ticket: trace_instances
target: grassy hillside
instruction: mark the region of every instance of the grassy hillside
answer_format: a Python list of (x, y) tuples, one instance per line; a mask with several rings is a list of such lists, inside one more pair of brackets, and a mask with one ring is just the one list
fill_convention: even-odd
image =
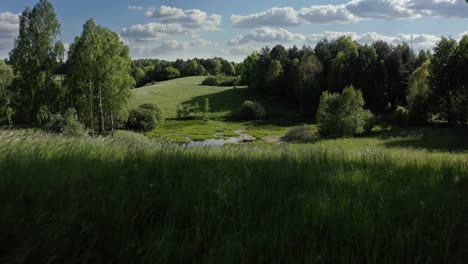
[[(218, 93), (218, 98), (224, 102), (239, 102), (243, 99), (235, 93), (232, 92), (232, 88), (220, 87), (204, 86), (200, 85), (205, 77), (196, 76), (194, 77), (181, 78), (158, 83), (157, 84), (136, 89), (133, 104), (137, 105), (145, 103), (156, 103), (164, 111), (166, 118), (175, 118), (176, 114), (177, 106), (182, 103), (187, 103), (199, 99), (202, 101), (204, 97), (211, 96)], [(223, 112), (222, 109), (217, 108), (216, 111)]]
[(376, 134), (371, 138), (325, 140), (316, 144), (267, 146), (263, 145), (246, 145), (217, 148), (189, 148), (149, 141), (140, 134), (119, 133), (113, 138), (65, 138), (25, 131), (0, 131), (0, 239), (0, 263), (293, 263), (467, 263), (468, 210), (468, 154), (460, 148), (464, 135), (450, 130), (416, 131), (410, 135), (404, 132)]
[(166, 118), (173, 118), (177, 117), (176, 111), (179, 104), (188, 103), (194, 104), (197, 102), (201, 104), (205, 98), (209, 98), (212, 111), (211, 117), (217, 119), (228, 116), (230, 112), (239, 108), (245, 100), (253, 100), (263, 102), (265, 107), (271, 118), (277, 118), (280, 116), (296, 116), (295, 107), (287, 102), (273, 98), (251, 94), (246, 87), (240, 87), (236, 88), (230, 87), (204, 86), (201, 84), (205, 77), (199, 76), (194, 77), (189, 77), (176, 79), (158, 83), (154, 85), (135, 89), (135, 96), (132, 102), (134, 106), (145, 103), (155, 103), (162, 108), (165, 113)]

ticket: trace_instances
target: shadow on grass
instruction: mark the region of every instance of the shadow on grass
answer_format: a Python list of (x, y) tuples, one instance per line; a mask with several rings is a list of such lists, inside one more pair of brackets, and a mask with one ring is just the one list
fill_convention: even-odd
[(236, 112), (246, 100), (256, 101), (263, 105), (267, 113), (267, 119), (255, 122), (258, 126), (265, 125), (269, 125), (288, 126), (296, 124), (311, 122), (300, 115), (298, 107), (290, 102), (281, 98), (257, 94), (250, 91), (246, 88), (231, 88), (233, 89), (224, 90), (217, 93), (202, 96), (198, 96), (184, 102), (183, 104), (193, 104), (197, 103), (201, 106), (206, 98), (208, 98), (210, 102), (210, 108), (213, 113), (220, 112), (229, 112), (234, 113), (233, 116), (226, 116), (224, 121), (241, 121), (234, 118)]
[(463, 152), (468, 151), (468, 128), (448, 129), (420, 128), (414, 128), (408, 130), (396, 129), (388, 131), (378, 132), (376, 136), (382, 139), (387, 139), (390, 141), (385, 142), (384, 146), (391, 148), (412, 148), (425, 149), (433, 151)]

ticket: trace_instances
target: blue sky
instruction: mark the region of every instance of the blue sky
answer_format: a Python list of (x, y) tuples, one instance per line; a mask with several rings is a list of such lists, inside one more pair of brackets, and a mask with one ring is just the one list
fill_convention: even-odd
[[(166, 59), (221, 56), (238, 61), (254, 50), (264, 46), (282, 44), (288, 47), (294, 45), (313, 45), (322, 38), (332, 39), (342, 35), (348, 35), (363, 43), (370, 43), (376, 40), (384, 40), (395, 45), (404, 41), (410, 42), (412, 37), (414, 49), (431, 49), (443, 34), (457, 39), (468, 30), (468, 4), (463, 0), (308, 0), (274, 0), (266, 1), (244, 0), (208, 0), (204, 1), (198, 0), (86, 0), (74, 1), (52, 0), (62, 26), (62, 41), (68, 44), (72, 43), (75, 36), (79, 35), (85, 21), (92, 17), (99, 24), (115, 31), (130, 48), (132, 57), (139, 58), (147, 57)], [(18, 31), (18, 16), (26, 6), (32, 6), (39, 0), (0, 0), (0, 57), (7, 57)]]

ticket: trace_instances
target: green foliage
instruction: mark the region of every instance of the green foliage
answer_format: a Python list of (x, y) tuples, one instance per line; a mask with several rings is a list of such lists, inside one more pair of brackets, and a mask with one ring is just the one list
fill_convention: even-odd
[(79, 122), (78, 119), (76, 110), (72, 108), (70, 108), (65, 112), (64, 116), (64, 120), (65, 124), (63, 128), (63, 135), (67, 136), (76, 137), (84, 136), (86, 132), (84, 125)]
[(164, 70), (164, 75), (166, 80), (175, 79), (175, 78), (179, 78), (181, 75), (179, 70), (173, 67), (166, 67)]
[(354, 89), (351, 85), (350, 87), (345, 88), (342, 94), (324, 92), (321, 97), (317, 115), (317, 121), (319, 125), (319, 130), (321, 135), (334, 137), (349, 136), (362, 133), (370, 129), (372, 117), (371, 117), (370, 113), (363, 108), (365, 103), (361, 91)]
[(15, 76), (11, 101), (13, 107), (16, 111), (15, 119), (21, 122), (32, 124), (35, 120), (40, 107), (44, 105), (52, 111), (57, 112), (61, 111), (61, 103), (64, 98), (62, 92), (55, 81), (55, 72), (63, 58), (64, 49), (62, 43), (57, 39), (60, 34), (60, 26), (53, 5), (47, 0), (40, 0), (32, 9), (27, 7), (20, 17), (19, 30), (19, 35), (15, 42), (14, 48), (10, 54), (10, 61), (15, 72)]
[(191, 106), (188, 104), (179, 104), (177, 107), (177, 116), (180, 120), (180, 118), (185, 118), (189, 117), (192, 111), (191, 110)]
[(127, 123), (127, 128), (137, 131), (141, 131), (146, 132), (155, 129), (158, 125), (162, 123), (164, 119), (163, 114), (161, 110), (157, 105), (153, 104), (142, 104), (137, 108), (130, 111)]
[(207, 114), (210, 112), (211, 112), (210, 103), (210, 102), (209, 98), (204, 98), (203, 104), (202, 108), (204, 113)]
[(435, 48), (430, 67), (430, 92), (429, 99), (430, 107), (433, 113), (437, 114), (452, 125), (460, 125), (468, 122), (468, 78), (466, 73), (468, 68), (468, 37), (466, 34), (458, 43), (453, 39), (442, 38)]
[(404, 125), (408, 124), (408, 122), (409, 110), (402, 106), (397, 106), (393, 114), (392, 121), (397, 125)]
[(239, 111), (239, 118), (242, 120), (261, 120), (265, 118), (267, 113), (266, 112), (264, 108), (260, 103), (251, 101), (245, 101), (242, 105)]
[[(12, 114), (11, 102), (12, 92), (10, 86), (14, 78), (14, 75), (12, 67), (8, 65), (2, 60), (0, 60), (0, 124), (4, 123), (11, 124), (11, 120)], [(8, 115), (7, 112), (11, 114), (11, 115)]]
[(235, 68), (232, 63), (225, 61), (222, 66), (221, 70), (225, 75), (232, 76), (236, 75), (236, 71)]
[(79, 122), (78, 119), (76, 109), (70, 108), (62, 115), (59, 113), (54, 114), (50, 114), (48, 121), (43, 127), (50, 133), (61, 133), (66, 136), (77, 137), (84, 136), (86, 132), (84, 125)]
[(82, 33), (71, 46), (68, 58), (68, 66), (67, 85), (70, 91), (70, 97), (78, 112), (81, 120), (89, 127), (94, 130), (96, 123), (99, 123), (99, 128), (103, 134), (109, 126), (114, 129), (115, 120), (122, 121), (126, 120), (128, 103), (132, 96), (132, 89), (136, 83), (130, 74), (131, 70), (131, 62), (129, 54), (129, 48), (122, 42), (117, 34), (104, 27), (97, 26), (91, 18), (85, 23)]
[(210, 76), (204, 79), (202, 83), (202, 85), (211, 86), (235, 86), (239, 85), (241, 81), (241, 77), (239, 76), (227, 76), (223, 74), (221, 74), (214, 76)]
[(409, 80), (407, 100), (408, 106), (408, 122), (411, 124), (417, 124), (419, 125), (424, 124), (428, 121), (429, 117), (429, 110), (428, 99), (430, 90), (429, 89), (429, 73), (430, 61), (428, 60), (421, 65), (411, 76)]
[(283, 141), (290, 142), (312, 142), (316, 141), (320, 138), (318, 132), (314, 129), (313, 129), (309, 126), (304, 125), (300, 126), (297, 126), (290, 128), (286, 134), (281, 138)]
[(44, 125), (49, 121), (50, 117), (50, 113), (47, 107), (48, 106), (41, 106), (39, 109), (38, 113), (36, 115), (36, 120), (39, 126), (43, 126)]

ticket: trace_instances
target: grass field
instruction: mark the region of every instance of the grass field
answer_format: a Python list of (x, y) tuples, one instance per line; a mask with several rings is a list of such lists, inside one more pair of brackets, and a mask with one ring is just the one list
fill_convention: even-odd
[(216, 147), (191, 147), (170, 142), (186, 143), (190, 140), (234, 137), (242, 132), (258, 138), (283, 136), (290, 126), (302, 122), (294, 117), (295, 109), (276, 99), (264, 98), (265, 105), (271, 105), (269, 119), (259, 122), (235, 122), (226, 117), (245, 100), (258, 99), (245, 88), (204, 87), (197, 84), (202, 78), (195, 77), (175, 80), (139, 89), (133, 103), (158, 103), (169, 117), (174, 117), (176, 104), (197, 101), (209, 95), (213, 110), (209, 120), (170, 120), (145, 135), (118, 130), (114, 137), (97, 137), (69, 138), (32, 130), (0, 130), (0, 263), (421, 263), (468, 263), (468, 129), (410, 128), (377, 128), (369, 135), (354, 138), (326, 139), (306, 144), (245, 144)]
[(189, 148), (150, 140), (138, 134), (120, 132), (113, 138), (64, 138), (31, 131), (0, 131), (0, 240), (0, 263), (289, 263), (466, 263), (468, 246), (468, 160), (466, 131), (425, 129), (410, 131), (389, 131), (354, 139), (323, 140), (315, 144), (249, 145)]
[[(200, 85), (205, 77), (187, 77), (159, 83), (155, 85), (143, 87), (135, 90), (135, 96), (131, 104), (135, 106), (145, 103), (154, 103), (161, 107), (167, 119), (173, 119), (177, 117), (176, 111), (177, 105), (188, 103), (195, 104), (197, 101), (200, 105), (205, 98), (209, 98), (212, 111), (207, 117), (210, 121), (196, 120), (183, 121), (179, 120), (170, 120), (153, 131), (146, 133), (150, 137), (160, 138), (179, 143), (186, 143), (190, 140), (199, 141), (216, 138), (226, 138), (238, 136), (237, 131), (241, 130), (259, 140), (266, 137), (274, 137), (279, 138), (287, 132), (288, 128), (296, 124), (301, 124), (301, 118), (297, 116), (296, 107), (289, 103), (278, 99), (261, 96), (250, 93), (246, 87), (226, 87), (204, 86)], [(230, 119), (231, 112), (237, 110), (245, 100), (259, 101), (263, 104), (269, 115), (268, 119), (260, 122), (237, 122)]]

